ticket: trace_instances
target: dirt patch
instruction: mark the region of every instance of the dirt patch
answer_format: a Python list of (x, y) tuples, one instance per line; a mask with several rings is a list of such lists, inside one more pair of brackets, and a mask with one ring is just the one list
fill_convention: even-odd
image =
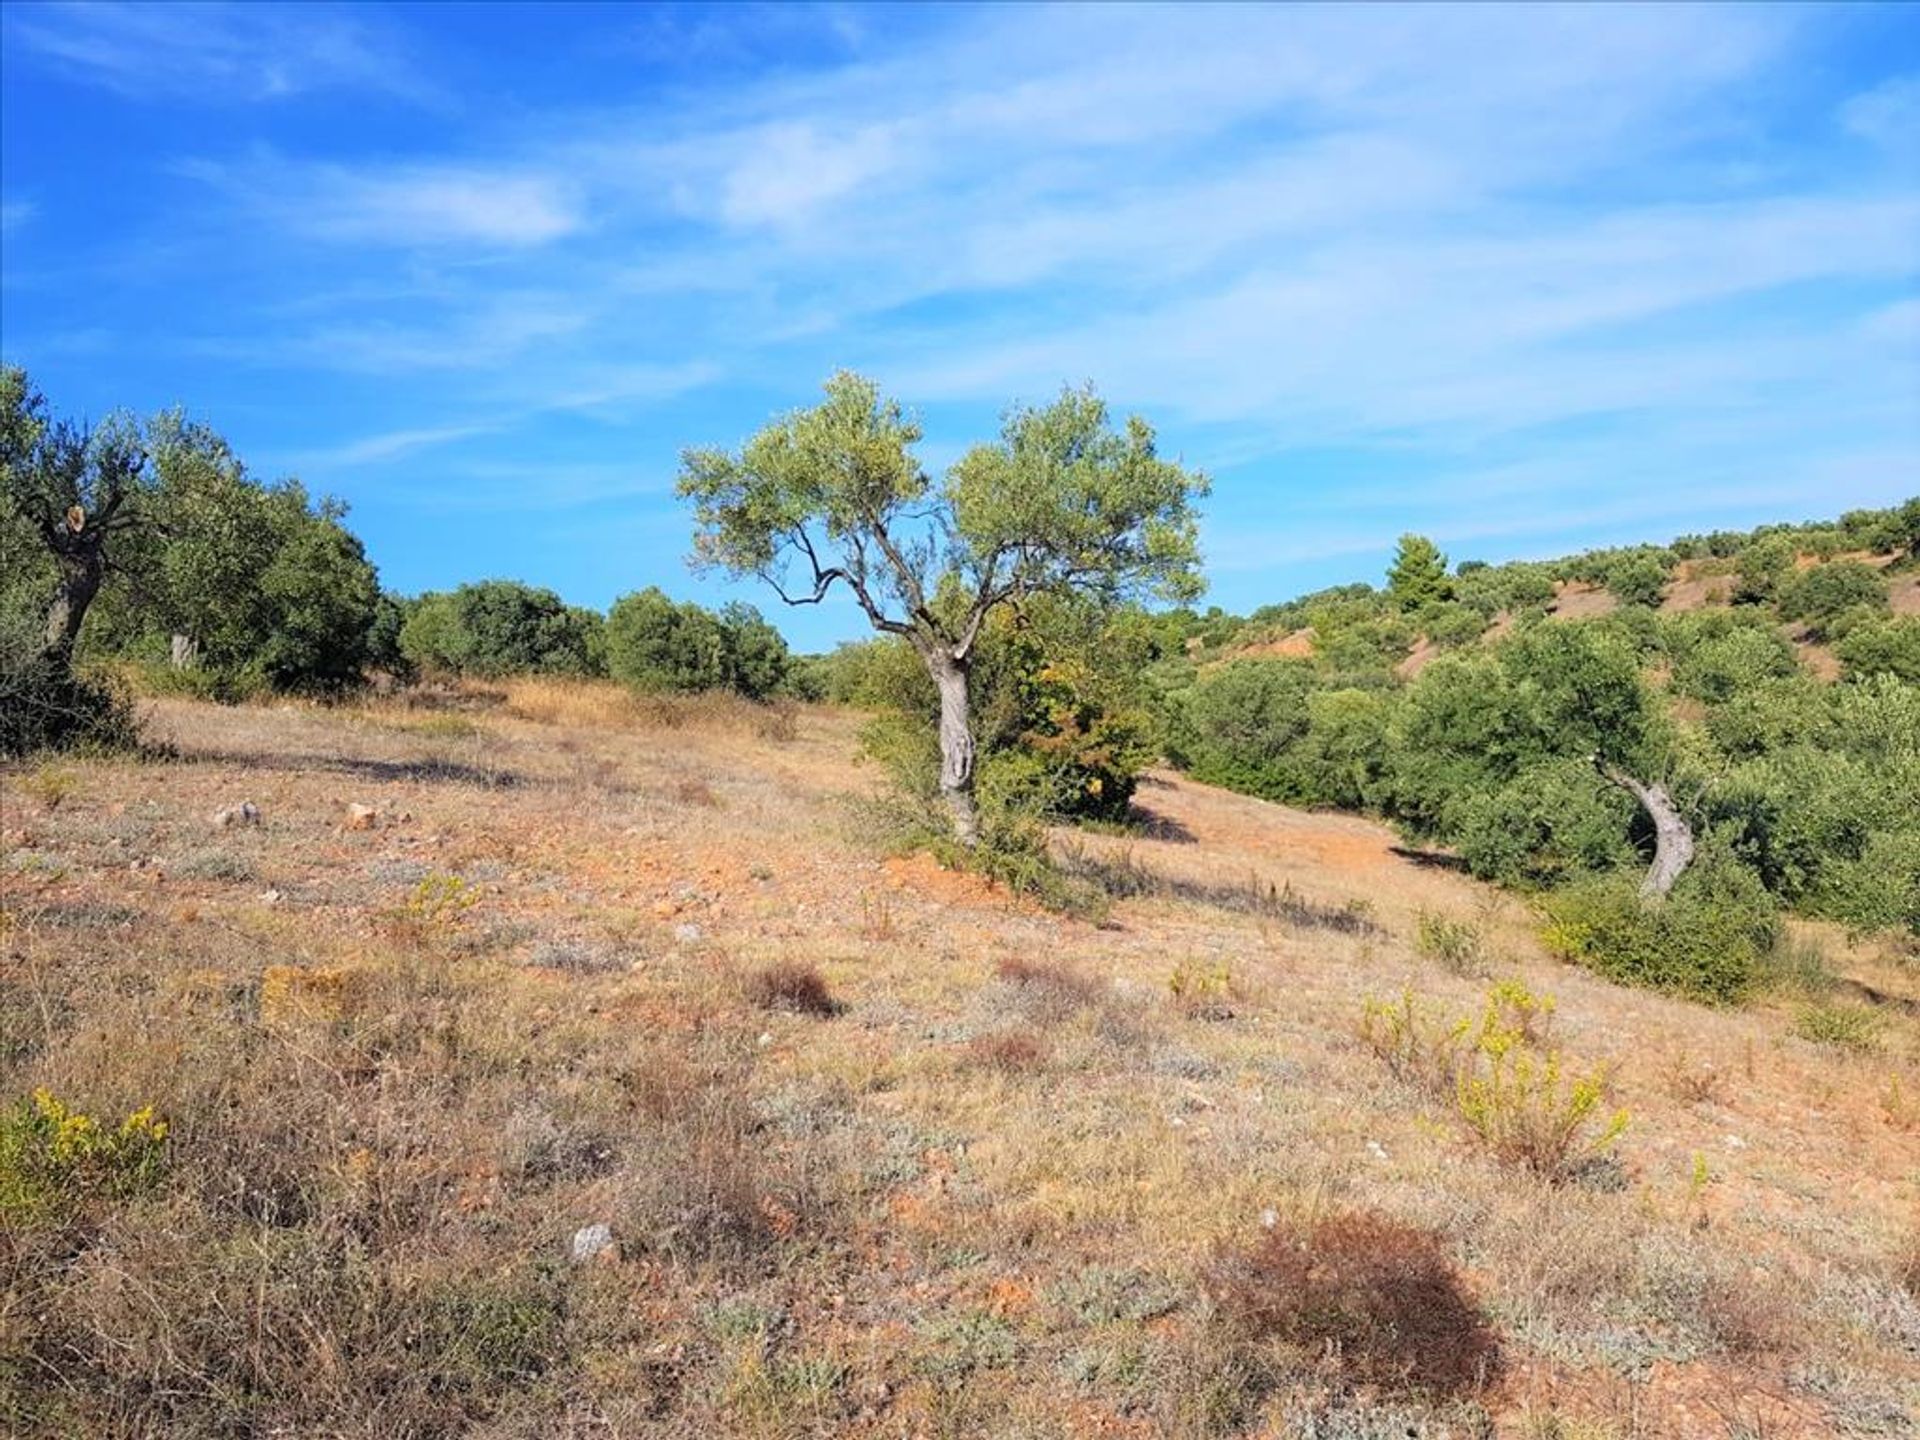
[(1311, 627), (1303, 627), (1283, 637), (1256, 643), (1235, 651), (1231, 658), (1263, 658), (1308, 659), (1315, 653), (1315, 633)]
[(1600, 617), (1611, 613), (1619, 607), (1617, 597), (1603, 587), (1585, 582), (1567, 581), (1556, 583), (1555, 597), (1549, 608), (1549, 614), (1556, 618), (1570, 620)]

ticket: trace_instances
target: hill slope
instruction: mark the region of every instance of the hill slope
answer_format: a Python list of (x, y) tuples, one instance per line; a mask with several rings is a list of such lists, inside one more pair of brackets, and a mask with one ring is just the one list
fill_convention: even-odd
[[(1898, 1003), (1878, 1008), (1869, 1049), (1803, 1039), (1792, 1004), (1728, 1013), (1622, 989), (1546, 960), (1517, 901), (1403, 854), (1377, 824), (1289, 810), (1158, 773), (1143, 789), (1144, 834), (1062, 836), (1077, 865), (1128, 892), (1103, 926), (1038, 913), (971, 878), (879, 854), (849, 796), (867, 786), (847, 715), (516, 690), (504, 706), (461, 712), (158, 705), (177, 763), (74, 762), (6, 776), (6, 929), (0, 1054), (9, 1095), (39, 1089), (112, 1125), (147, 1104), (171, 1126), (157, 1170), (42, 1166), (31, 1207), (8, 1212), (0, 1412), (22, 1433), (585, 1434), (1116, 1435), (1290, 1433), (1346, 1415), (1347, 1433), (1477, 1433), (1635, 1435), (1895, 1433), (1920, 1414), (1920, 1329), (1913, 1216), (1920, 1176), (1918, 1030)], [(1355, 1036), (1365, 999), (1412, 993), (1437, 1014), (1475, 1015), (1495, 977), (1553, 998), (1552, 1040), (1575, 1069), (1603, 1066), (1630, 1121), (1611, 1158), (1560, 1184), (1493, 1156), (1444, 1095), (1402, 1083)], [(1256, 1257), (1271, 1230), (1329, 1250), (1315, 1278), (1338, 1302), (1309, 1317)], [(1389, 1263), (1335, 1254), (1344, 1213), (1381, 1214), (1426, 1238)], [(1435, 1284), (1484, 1325), (1421, 1348)], [(1876, 994), (1897, 994), (1911, 973), (1824, 940)], [(1420, 953), (1421, 917), (1472, 927), (1447, 966)], [(603, 1222), (614, 1246), (575, 1266), (575, 1234)], [(819, 997), (779, 966), (817, 967), (835, 1009), (809, 1014)], [(208, 817), (246, 800), (262, 818), (218, 828)]]

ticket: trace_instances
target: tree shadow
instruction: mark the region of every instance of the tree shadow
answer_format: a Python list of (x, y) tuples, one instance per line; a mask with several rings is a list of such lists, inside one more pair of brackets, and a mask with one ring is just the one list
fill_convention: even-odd
[(1391, 853), (1423, 868), (1440, 870), (1462, 874), (1470, 873), (1468, 864), (1462, 857), (1444, 852), (1411, 848), (1397, 844), (1389, 847)]
[(511, 771), (432, 757), (408, 761), (369, 759), (334, 755), (288, 754), (255, 751), (197, 750), (180, 754), (180, 763), (233, 765), (238, 767), (285, 773), (319, 772), (351, 775), (382, 783), (402, 782), (461, 785), (490, 790), (514, 789), (524, 783), (523, 777)]
[(1180, 821), (1134, 802), (1130, 809), (1129, 828), (1138, 838), (1180, 844), (1197, 844), (1197, 835)]
[(1290, 883), (1277, 886), (1251, 873), (1242, 880), (1197, 880), (1164, 874), (1140, 864), (1130, 852), (1115, 856), (1093, 854), (1082, 848), (1069, 848), (1061, 857), (1062, 868), (1069, 874), (1092, 883), (1113, 899), (1154, 898), (1186, 901), (1233, 913), (1272, 919), (1300, 929), (1320, 929), (1348, 935), (1376, 934), (1380, 929), (1366, 903), (1352, 900), (1340, 906), (1314, 901), (1294, 891)]

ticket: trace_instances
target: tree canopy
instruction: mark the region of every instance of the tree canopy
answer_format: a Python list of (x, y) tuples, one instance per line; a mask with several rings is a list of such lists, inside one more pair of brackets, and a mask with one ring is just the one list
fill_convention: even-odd
[(844, 371), (826, 382), (824, 402), (769, 423), (737, 452), (699, 448), (684, 452), (679, 492), (695, 506), (695, 562), (763, 580), (788, 604), (820, 604), (838, 585), (847, 588), (875, 631), (906, 638), (941, 692), (942, 790), (953, 809), (956, 832), (970, 844), (975, 834), (972, 739), (966, 674), (987, 617), (999, 607), (1041, 594), (1081, 593), (1109, 605), (1137, 596), (1186, 601), (1201, 592), (1194, 500), (1207, 490), (1205, 477), (1159, 455), (1153, 429), (1137, 416), (1117, 427), (1092, 389), (1067, 389), (1049, 406), (1012, 406), (997, 440), (974, 447), (937, 482), (912, 453), (922, 428), (872, 381)]

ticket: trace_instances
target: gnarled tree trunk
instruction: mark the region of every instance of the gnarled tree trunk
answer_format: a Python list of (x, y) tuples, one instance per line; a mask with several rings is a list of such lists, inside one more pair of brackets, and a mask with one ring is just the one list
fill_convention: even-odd
[(969, 702), (969, 661), (955, 659), (948, 651), (930, 647), (922, 652), (938, 692), (940, 704), (939, 736), (941, 753), (940, 788), (953, 819), (956, 838), (969, 848), (977, 844), (979, 836), (977, 809), (974, 798), (974, 772), (975, 748), (970, 725)]
[(70, 667), (73, 653), (86, 612), (101, 587), (105, 573), (104, 558), (95, 552), (60, 557), (61, 579), (48, 613), (43, 648), (45, 655), (65, 667)]
[(1644, 783), (1596, 757), (1596, 765), (1607, 780), (1634, 795), (1654, 823), (1656, 838), (1655, 857), (1640, 888), (1642, 899), (1663, 900), (1694, 857), (1695, 843), (1691, 828), (1676, 807), (1664, 785), (1658, 782)]

